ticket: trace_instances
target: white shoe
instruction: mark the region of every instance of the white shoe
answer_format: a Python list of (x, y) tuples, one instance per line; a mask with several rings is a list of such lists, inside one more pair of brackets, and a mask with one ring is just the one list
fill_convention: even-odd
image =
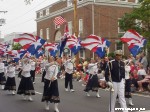
[(58, 103), (55, 103), (54, 106), (54, 110), (55, 112), (59, 112), (58, 107)]
[(23, 95), (23, 100), (27, 100), (28, 99), (24, 96), (26, 95)]
[(86, 94), (89, 98), (90, 94), (87, 92), (86, 93)]
[(75, 92), (75, 90), (71, 89), (70, 92)]
[(65, 90), (65, 91), (69, 91), (66, 87)]
[(100, 98), (100, 95), (97, 93), (96, 97), (99, 98)]
[(12, 91), (12, 95), (15, 95), (15, 91)]
[(48, 102), (46, 102), (45, 109), (45, 110), (49, 110), (49, 106)]
[(33, 101), (32, 97), (30, 95), (28, 100), (30, 101)]
[(4, 85), (1, 85), (1, 89), (3, 90), (4, 89)]
[(129, 106), (134, 106), (133, 101), (132, 103), (132, 98), (129, 98)]

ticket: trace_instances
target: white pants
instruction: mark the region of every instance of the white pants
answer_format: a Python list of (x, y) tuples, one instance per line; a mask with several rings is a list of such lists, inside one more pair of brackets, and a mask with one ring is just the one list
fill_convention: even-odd
[[(113, 82), (113, 84), (114, 92), (112, 92), (111, 97), (111, 111), (109, 112), (115, 112), (114, 108), (115, 110), (116, 98), (118, 94), (120, 104), (122, 109), (123, 107), (124, 109), (127, 108), (125, 98), (125, 94), (124, 96), (125, 90), (125, 83), (123, 79), (121, 82)], [(129, 112), (127, 110), (123, 110), (123, 112)]]

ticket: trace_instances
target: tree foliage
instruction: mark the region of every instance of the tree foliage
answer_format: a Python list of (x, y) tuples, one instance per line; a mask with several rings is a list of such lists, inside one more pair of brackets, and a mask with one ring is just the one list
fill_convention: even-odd
[(15, 50), (19, 50), (23, 47), (18, 43), (16, 43), (12, 45), (12, 49)]
[(147, 38), (147, 47), (149, 55), (150, 55), (150, 0), (140, 0), (139, 3), (140, 1), (139, 7), (133, 9), (133, 11), (131, 13), (125, 14), (119, 22), (120, 28), (124, 30), (125, 31), (129, 30), (130, 29), (134, 29), (139, 33), (146, 38)]

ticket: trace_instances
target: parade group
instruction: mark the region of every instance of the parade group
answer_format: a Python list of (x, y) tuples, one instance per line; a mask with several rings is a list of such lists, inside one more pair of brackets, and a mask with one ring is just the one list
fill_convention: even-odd
[[(14, 96), (16, 93), (23, 96), (23, 100), (33, 101), (32, 95), (35, 95), (34, 85), (35, 83), (35, 77), (37, 74), (41, 74), (41, 80), (44, 84), (43, 93), (41, 100), (42, 102), (46, 102), (45, 107), (46, 110), (49, 110), (49, 103), (54, 103), (54, 111), (59, 112), (58, 105), (60, 102), (58, 82), (57, 78), (61, 79), (65, 79), (64, 88), (65, 91), (75, 92), (73, 85), (73, 78), (80, 82), (82, 80), (82, 86), (85, 86), (84, 92), (86, 93), (87, 97), (90, 97), (90, 91), (96, 92), (96, 97), (99, 98), (100, 96), (99, 94), (102, 89), (110, 88), (112, 93), (111, 98), (111, 102), (109, 108), (110, 112), (114, 112), (116, 100), (119, 100), (120, 106), (123, 108), (127, 108), (126, 102), (126, 98), (128, 98), (129, 103), (130, 107), (134, 105), (132, 101), (132, 96), (131, 92), (138, 91), (144, 91), (146, 86), (150, 83), (150, 70), (148, 66), (147, 58), (143, 52), (136, 56), (136, 58), (130, 56), (126, 59), (122, 59), (122, 51), (120, 50), (115, 51), (115, 55), (114, 59), (106, 57), (102, 58), (102, 59), (98, 57), (94, 59), (87, 60), (83, 58), (76, 67), (76, 57), (66, 56), (64, 54), (62, 58), (55, 56), (57, 57), (50, 56), (49, 58), (44, 55), (37, 59), (33, 56), (29, 57), (24, 56), (18, 63), (14, 62), (11, 58), (1, 57), (0, 60), (0, 84), (3, 90), (7, 90), (11, 92)], [(17, 89), (15, 78), (16, 76), (16, 71), (19, 71), (18, 75), (21, 79)], [(123, 112), (128, 112), (128, 110), (124, 110)]]

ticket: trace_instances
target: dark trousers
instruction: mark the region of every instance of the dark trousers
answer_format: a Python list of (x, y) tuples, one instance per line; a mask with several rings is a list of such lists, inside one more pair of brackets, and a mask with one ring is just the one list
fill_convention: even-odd
[(32, 81), (34, 82), (35, 80), (35, 70), (31, 70), (30, 72)]
[(72, 78), (73, 78), (73, 74), (66, 73), (65, 76), (65, 88), (68, 88), (68, 83), (70, 87), (70, 89), (73, 89)]

